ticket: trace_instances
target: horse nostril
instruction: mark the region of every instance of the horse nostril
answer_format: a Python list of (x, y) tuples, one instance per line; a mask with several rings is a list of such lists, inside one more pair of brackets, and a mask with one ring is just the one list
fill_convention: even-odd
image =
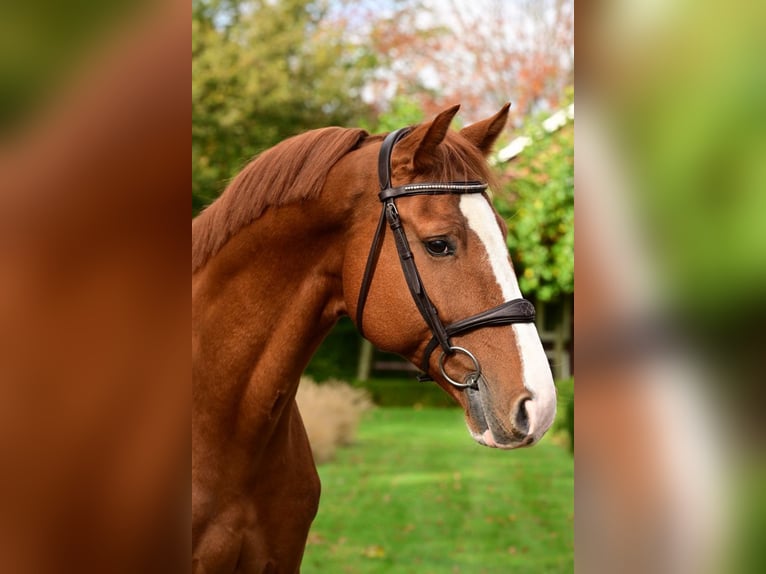
[(527, 410), (527, 403), (532, 399), (529, 397), (522, 399), (517, 403), (516, 410), (512, 418), (514, 429), (520, 434), (527, 435), (529, 431), (529, 416)]

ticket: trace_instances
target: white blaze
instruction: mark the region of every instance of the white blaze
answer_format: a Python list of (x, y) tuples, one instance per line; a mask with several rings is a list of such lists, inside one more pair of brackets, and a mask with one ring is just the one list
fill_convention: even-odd
[[(530, 424), (530, 433), (539, 439), (552, 423), (556, 413), (556, 395), (551, 371), (535, 326), (532, 322), (512, 325), (522, 366), (522, 379), (524, 385), (534, 398), (527, 405)], [(460, 208), (470, 227), (478, 236), (485, 248), (492, 269), (505, 301), (522, 298), (521, 292), (510, 262), (506, 243), (496, 219), (494, 211), (485, 197), (480, 194), (463, 194), (460, 200)]]

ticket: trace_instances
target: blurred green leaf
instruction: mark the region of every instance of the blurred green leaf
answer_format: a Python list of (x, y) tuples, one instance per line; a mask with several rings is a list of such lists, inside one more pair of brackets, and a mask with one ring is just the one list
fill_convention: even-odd
[(223, 189), (227, 180), (239, 171), (250, 158), (286, 138), (306, 130), (331, 125), (356, 125), (369, 115), (369, 109), (360, 96), (371, 62), (366, 49), (347, 41), (345, 23), (328, 17), (328, 2), (301, 0), (284, 0), (277, 2), (250, 0), (246, 2), (194, 2), (192, 27), (192, 205), (194, 213), (213, 200)]

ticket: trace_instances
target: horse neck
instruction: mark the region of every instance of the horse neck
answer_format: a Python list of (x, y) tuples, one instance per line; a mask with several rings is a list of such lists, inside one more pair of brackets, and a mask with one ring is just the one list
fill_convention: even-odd
[(192, 288), (194, 396), (195, 408), (208, 426), (223, 425), (220, 429), (229, 438), (266, 437), (269, 429), (263, 426), (279, 419), (294, 397), (300, 376), (318, 345), (345, 309), (342, 297), (341, 272), (343, 260), (343, 213), (327, 213), (320, 200), (268, 210), (263, 216), (237, 234), (193, 277)]

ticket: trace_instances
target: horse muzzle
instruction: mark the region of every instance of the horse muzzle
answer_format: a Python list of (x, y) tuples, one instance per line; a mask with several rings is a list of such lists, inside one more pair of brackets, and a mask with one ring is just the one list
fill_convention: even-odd
[(467, 414), (469, 429), (474, 439), (482, 445), (494, 448), (511, 449), (530, 446), (538, 442), (551, 425), (555, 415), (555, 401), (549, 405), (537, 400), (529, 391), (524, 392), (512, 402), (510, 408), (501, 408), (500, 401), (495, 400), (489, 384), (482, 375), (476, 382), (476, 386), (465, 388), (465, 395), (468, 403)]

